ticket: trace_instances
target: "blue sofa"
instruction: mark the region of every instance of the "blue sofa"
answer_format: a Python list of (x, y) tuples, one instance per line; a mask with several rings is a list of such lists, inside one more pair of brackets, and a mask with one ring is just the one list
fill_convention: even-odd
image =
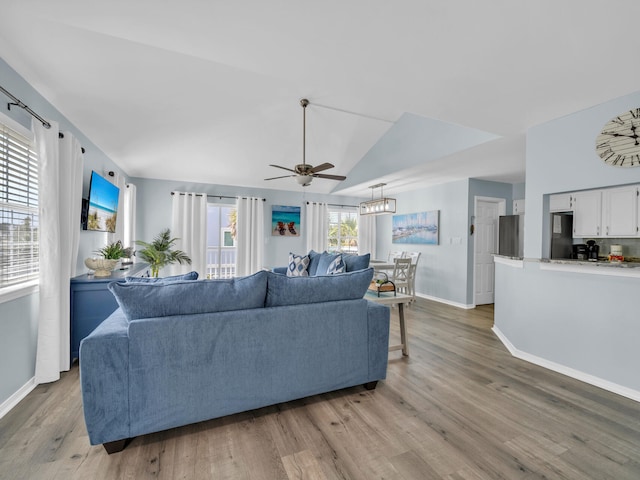
[(224, 280), (180, 281), (172, 283), (113, 283), (109, 286), (120, 307), (83, 340), (80, 347), (80, 373), (84, 416), (91, 445), (103, 444), (108, 453), (122, 450), (130, 438), (141, 435), (361, 384), (374, 389), (377, 381), (386, 378), (389, 329), (389, 308), (362, 299), (373, 275), (372, 268), (353, 272), (321, 277), (292, 277), (264, 271), (246, 277)]

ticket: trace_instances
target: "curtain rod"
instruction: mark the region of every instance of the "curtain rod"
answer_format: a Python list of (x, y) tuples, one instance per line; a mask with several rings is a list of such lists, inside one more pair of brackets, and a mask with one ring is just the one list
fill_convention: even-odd
[[(358, 208), (358, 206), (354, 205), (349, 205), (337, 204), (327, 203), (328, 206), (341, 207)], [(307, 204), (314, 203), (323, 203), (321, 202), (313, 202), (308, 201), (306, 202)]]
[(7, 103), (8, 110), (11, 110), (11, 104), (23, 109), (42, 123), (43, 126), (47, 129), (51, 127), (51, 124), (45, 120), (20, 100), (9, 92), (4, 88), (0, 85), (0, 91), (8, 97), (13, 100), (13, 103)]
[[(64, 134), (61, 132), (58, 133), (58, 138), (61, 139), (65, 138), (64, 137)], [(81, 151), (84, 155), (85, 151), (84, 147), (81, 147)]]
[[(250, 197), (245, 197), (231, 196), (219, 195), (207, 194), (205, 195), (209, 198), (217, 198), (221, 199), (225, 198), (230, 199), (237, 199), (239, 198), (246, 199)], [(180, 195), (184, 195), (187, 193), (183, 192), (171, 192), (171, 195), (175, 195), (177, 193)], [(204, 194), (194, 194), (197, 196), (201, 196)], [(266, 201), (266, 199), (262, 197), (261, 201)]]

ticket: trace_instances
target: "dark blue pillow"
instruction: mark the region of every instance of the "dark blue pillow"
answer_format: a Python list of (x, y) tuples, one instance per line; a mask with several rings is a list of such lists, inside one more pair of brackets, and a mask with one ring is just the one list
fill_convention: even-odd
[(309, 265), (307, 269), (309, 276), (315, 276), (317, 271), (318, 265), (322, 254), (314, 251), (315, 250), (310, 250), (308, 254), (310, 260)]
[(186, 274), (164, 277), (125, 277), (125, 282), (130, 283), (168, 283), (180, 281), (197, 280), (199, 275), (195, 270)]
[(370, 253), (366, 253), (368, 254), (361, 255), (343, 254), (343, 261), (346, 267), (347, 272), (366, 269), (369, 267), (370, 259)]

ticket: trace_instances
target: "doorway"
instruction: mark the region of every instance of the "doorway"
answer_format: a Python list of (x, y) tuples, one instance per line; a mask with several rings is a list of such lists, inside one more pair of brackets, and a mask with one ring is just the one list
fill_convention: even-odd
[(495, 268), (493, 254), (497, 253), (498, 239), (498, 217), (506, 214), (506, 199), (502, 198), (482, 197), (475, 197), (474, 246), (474, 305), (494, 304)]

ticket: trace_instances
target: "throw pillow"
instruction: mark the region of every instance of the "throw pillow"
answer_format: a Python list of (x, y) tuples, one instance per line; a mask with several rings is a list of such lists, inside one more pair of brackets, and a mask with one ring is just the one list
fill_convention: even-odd
[(343, 273), (345, 268), (345, 264), (344, 264), (342, 259), (342, 255), (336, 255), (336, 257), (332, 260), (327, 268), (326, 273), (328, 275), (333, 275), (339, 273)]
[(339, 273), (344, 272), (344, 264), (342, 260), (342, 255), (338, 254), (336, 255), (325, 252), (321, 255), (316, 272), (316, 276), (331, 274), (329, 269), (333, 269), (335, 273)]
[(317, 271), (318, 266), (320, 259), (323, 254), (321, 253), (315, 252), (314, 250), (310, 250), (308, 254), (308, 255), (310, 259), (308, 270), (309, 274), (309, 276), (315, 276)]
[(366, 253), (368, 254), (361, 255), (343, 254), (343, 261), (345, 264), (345, 271), (349, 272), (359, 270), (365, 269), (369, 267), (370, 259), (370, 253)]
[(305, 255), (303, 256), (290, 253), (289, 256), (289, 262), (287, 271), (286, 275), (290, 277), (296, 277), (309, 276), (308, 269), (309, 263), (310, 261), (309, 256)]

